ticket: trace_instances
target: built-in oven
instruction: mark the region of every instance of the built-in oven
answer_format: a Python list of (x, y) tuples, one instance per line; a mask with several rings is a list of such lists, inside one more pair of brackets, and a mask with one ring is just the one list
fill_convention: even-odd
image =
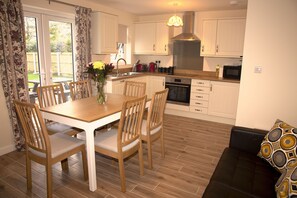
[(191, 81), (191, 79), (186, 78), (182, 78), (168, 77), (168, 75), (165, 79), (165, 87), (169, 89), (167, 100), (168, 103), (172, 103), (176, 104), (185, 105), (189, 106), (190, 102)]

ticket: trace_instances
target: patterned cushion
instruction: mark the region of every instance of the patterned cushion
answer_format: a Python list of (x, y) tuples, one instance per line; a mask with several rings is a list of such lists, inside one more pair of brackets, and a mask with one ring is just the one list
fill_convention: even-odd
[(276, 193), (278, 198), (297, 197), (297, 161), (291, 161), (291, 162), (287, 164), (287, 166), (283, 171), (282, 175), (281, 176), (278, 180), (275, 186)]
[(288, 163), (293, 160), (296, 159), (296, 151), (295, 151), (297, 143), (297, 129), (280, 120), (277, 120), (274, 125), (270, 131), (265, 137), (262, 143), (261, 144), (261, 148), (259, 154), (258, 152), (258, 156), (263, 158), (269, 162), (272, 166), (280, 172), (282, 173)]

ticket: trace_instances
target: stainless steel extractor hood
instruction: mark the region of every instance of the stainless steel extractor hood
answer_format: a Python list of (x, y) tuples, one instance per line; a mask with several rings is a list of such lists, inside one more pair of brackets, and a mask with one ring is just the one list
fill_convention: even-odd
[(183, 29), (182, 33), (172, 38), (172, 40), (190, 41), (194, 41), (201, 40), (194, 34), (194, 30), (195, 12), (193, 11), (186, 11), (183, 16), (183, 22), (184, 24), (182, 28), (184, 28)]

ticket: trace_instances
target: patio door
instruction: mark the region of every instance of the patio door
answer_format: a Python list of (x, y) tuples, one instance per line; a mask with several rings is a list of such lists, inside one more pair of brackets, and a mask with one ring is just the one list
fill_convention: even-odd
[(55, 83), (63, 83), (65, 93), (69, 93), (67, 83), (74, 80), (74, 73), (73, 30), (73, 20), (65, 18), (35, 13), (25, 12), (24, 22), (25, 21), (26, 42), (27, 62), (27, 66), (29, 86), (30, 90), (29, 90), (31, 102), (34, 102), (34, 96), (36, 96), (36, 87), (42, 85), (49, 85)]

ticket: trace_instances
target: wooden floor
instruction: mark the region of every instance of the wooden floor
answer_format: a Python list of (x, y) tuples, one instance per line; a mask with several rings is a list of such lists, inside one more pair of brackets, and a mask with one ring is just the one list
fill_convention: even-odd
[[(145, 172), (144, 176), (139, 176), (138, 156), (136, 155), (130, 158), (125, 161), (125, 168), (127, 187), (127, 192), (123, 194), (120, 190), (120, 184), (118, 168), (118, 163), (111, 159), (96, 154), (97, 183), (98, 189), (94, 192), (88, 191), (88, 182), (83, 181), (81, 155), (74, 155), (69, 160), (69, 172), (62, 172), (59, 162), (53, 168), (53, 185), (54, 197), (68, 197), (72, 198), (81, 197), (103, 197), (107, 198), (118, 197), (182, 197), (193, 198), (201, 197), (206, 187), (223, 150), (229, 143), (230, 130), (232, 126), (223, 124), (169, 115), (165, 116), (165, 136), (166, 154), (164, 159), (161, 159), (159, 141), (156, 141), (153, 145), (153, 160), (154, 170), (147, 169), (147, 164), (146, 145), (144, 145), (144, 158)], [(26, 189), (25, 157), (23, 152), (19, 152), (15, 151), (0, 157), (0, 197), (46, 197), (46, 177), (44, 167), (38, 164), (33, 162), (32, 168), (33, 182), (33, 187), (31, 192)]]

